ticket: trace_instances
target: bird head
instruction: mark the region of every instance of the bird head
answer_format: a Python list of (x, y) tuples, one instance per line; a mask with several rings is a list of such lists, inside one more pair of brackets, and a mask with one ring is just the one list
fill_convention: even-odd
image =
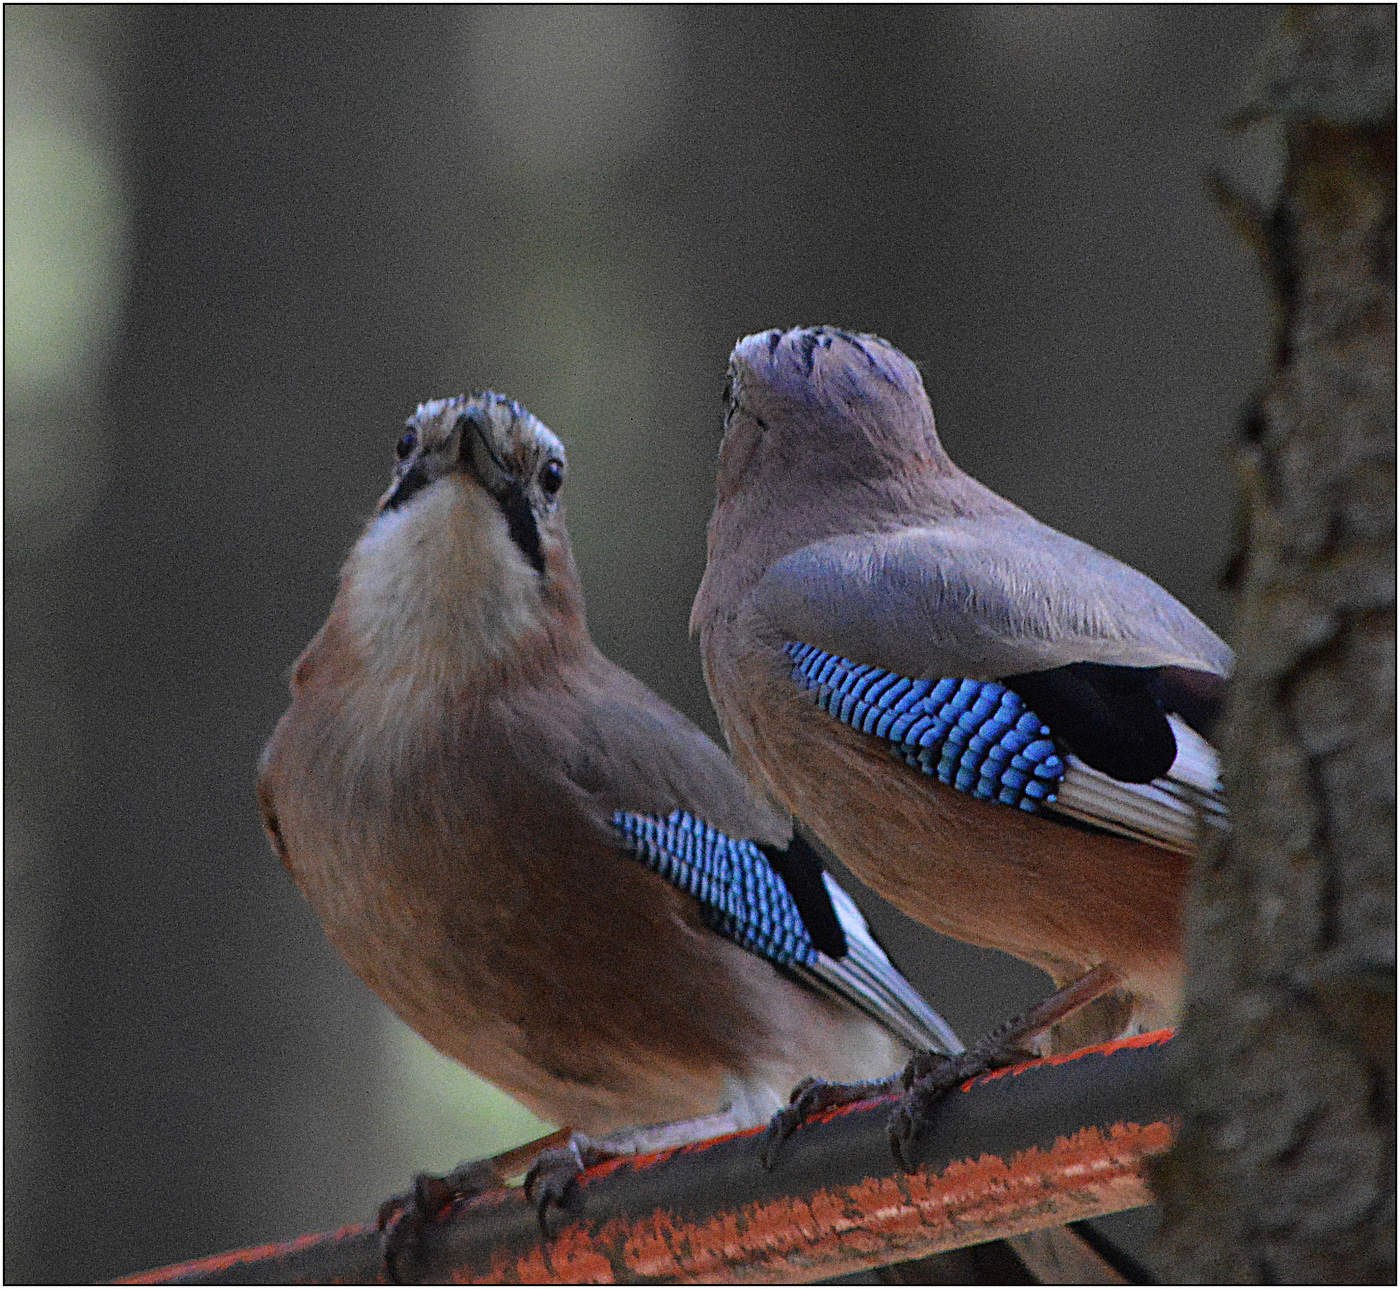
[(423, 402), (405, 423), (397, 443), (394, 478), (346, 565), (342, 585), (349, 621), (371, 656), (394, 668), (410, 657), (418, 665), (459, 672), (483, 662), (507, 660), (530, 637), (555, 639), (582, 626), (582, 599), (559, 498), (568, 466), (560, 438), (520, 404), (490, 391)]
[(819, 326), (759, 332), (739, 340), (731, 355), (724, 392), (724, 429), (716, 481), (716, 503), (708, 528), (706, 571), (691, 613), (692, 631), (730, 610), (744, 590), (758, 581), (774, 561), (809, 543), (844, 533), (886, 530), (936, 514), (954, 492), (947, 483), (965, 479), (948, 458), (937, 437), (932, 410), (917, 367), (902, 352), (876, 336)]
[(725, 433), (720, 456), (720, 494), (808, 476), (827, 484), (843, 480), (868, 481), (948, 464), (936, 434), (932, 411), (917, 367), (906, 355), (879, 337), (826, 326), (757, 332), (740, 340), (731, 354), (725, 389)]
[(397, 463), (394, 481), (379, 503), (379, 514), (398, 512), (410, 506), (416, 497), (446, 480), (448, 487), (483, 491), (495, 504), (519, 555), (541, 576), (546, 575), (545, 540), (565, 541), (559, 497), (567, 470), (564, 445), (551, 430), (518, 403), (490, 390), (472, 395), (435, 400), (421, 404), (407, 421), (396, 446)]

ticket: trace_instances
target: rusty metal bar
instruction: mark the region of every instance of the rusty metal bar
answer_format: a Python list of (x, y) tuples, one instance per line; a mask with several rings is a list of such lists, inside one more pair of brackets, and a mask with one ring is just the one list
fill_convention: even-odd
[[(889, 1098), (826, 1113), (794, 1135), (771, 1174), (757, 1166), (754, 1133), (731, 1135), (664, 1153), (599, 1165), (580, 1178), (578, 1213), (555, 1216), (553, 1239), (543, 1241), (532, 1209), (518, 1190), (499, 1190), (472, 1200), (425, 1234), (414, 1270), (423, 1281), (466, 1283), (762, 1283), (818, 1280), (1147, 1204), (1144, 1162), (1170, 1144), (1179, 1103), (1169, 1073), (1169, 1031), (1023, 1065), (972, 1081), (950, 1097), (919, 1143), (919, 1168), (907, 1174), (896, 1170), (885, 1135)], [(133, 1276), (125, 1283), (371, 1283), (379, 1270), (377, 1238), (369, 1227), (358, 1225), (281, 1244), (236, 1251)]]

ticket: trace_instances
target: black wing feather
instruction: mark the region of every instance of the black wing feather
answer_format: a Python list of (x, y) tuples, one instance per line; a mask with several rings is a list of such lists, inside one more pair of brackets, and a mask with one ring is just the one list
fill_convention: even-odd
[(759, 847), (787, 888), (795, 903), (814, 946), (832, 958), (843, 958), (848, 951), (848, 943), (824, 879), (824, 866), (817, 852), (799, 835), (795, 835), (786, 850), (767, 845)]
[(1176, 756), (1176, 741), (1166, 716), (1161, 668), (1132, 668), (1084, 661), (1049, 670), (1007, 677), (1002, 681), (1037, 713), (1060, 741), (1086, 764), (1124, 783), (1146, 783), (1166, 775)]

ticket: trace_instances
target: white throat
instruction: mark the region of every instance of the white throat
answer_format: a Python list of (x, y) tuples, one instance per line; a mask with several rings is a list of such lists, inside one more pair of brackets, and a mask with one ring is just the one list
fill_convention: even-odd
[(430, 689), (471, 674), (511, 653), (523, 638), (544, 625), (539, 577), (512, 540), (498, 506), (481, 488), (445, 477), (423, 489), (401, 508), (376, 515), (352, 551), (345, 568), (343, 593), (347, 601), (348, 625), (363, 647), (370, 670), (386, 681), (400, 678)]

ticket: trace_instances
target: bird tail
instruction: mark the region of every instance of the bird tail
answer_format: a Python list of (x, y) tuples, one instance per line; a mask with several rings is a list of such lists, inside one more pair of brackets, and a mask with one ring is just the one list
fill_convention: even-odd
[(1067, 768), (1052, 801), (1045, 810), (1148, 844), (1190, 855), (1199, 849), (1204, 828), (1228, 829), (1228, 818), (1220, 777), (1217, 751), (1177, 715), (1168, 714), (1178, 753), (1166, 775), (1147, 783), (1123, 783), (1071, 756), (1066, 756)]
[(964, 1046), (948, 1022), (928, 1004), (889, 959), (853, 900), (829, 873), (822, 874), (830, 900), (846, 938), (846, 953), (838, 959), (819, 952), (816, 961), (803, 969), (816, 980), (867, 1014), (913, 1050), (932, 1049), (949, 1055), (962, 1051)]

